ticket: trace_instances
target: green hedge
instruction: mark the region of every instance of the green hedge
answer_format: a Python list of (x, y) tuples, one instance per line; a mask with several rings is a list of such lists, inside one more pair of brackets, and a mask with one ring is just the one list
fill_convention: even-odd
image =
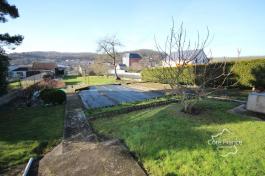
[[(235, 85), (238, 87), (265, 87), (265, 59), (257, 59), (255, 60), (246, 61), (232, 62), (228, 62), (226, 66), (226, 72), (229, 72), (232, 68), (232, 73), (229, 77), (225, 82), (224, 86), (230, 86)], [(200, 73), (204, 71), (205, 65), (196, 65), (196, 70), (194, 66), (187, 66), (179, 78), (177, 73), (178, 69), (172, 67), (170, 68), (152, 68), (144, 69), (141, 73), (143, 82), (144, 81), (157, 82), (170, 84), (171, 78), (178, 79), (178, 82), (183, 82), (184, 84), (188, 84), (199, 83), (201, 80)], [(206, 72), (209, 77), (214, 78), (219, 75), (223, 72), (222, 68), (221, 63), (210, 64), (207, 68)], [(214, 87), (218, 85), (224, 81), (224, 77), (220, 77), (219, 79), (214, 79), (205, 86)], [(195, 76), (194, 71), (195, 69), (197, 74), (196, 79)], [(193, 72), (193, 75), (188, 73)], [(172, 72), (172, 69), (176, 70)]]
[(66, 93), (63, 91), (59, 89), (45, 89), (41, 91), (40, 96), (42, 100), (43, 100), (45, 104), (52, 104), (54, 105), (59, 104), (63, 104), (66, 100)]
[[(265, 69), (265, 59), (256, 59), (258, 60), (246, 61), (242, 61), (235, 63), (234, 68), (234, 72), (235, 76), (239, 81), (239, 85), (245, 87), (253, 87), (251, 86), (260, 87), (258, 86), (260, 82), (264, 81), (265, 77), (261, 78), (259, 78), (259, 75), (264, 75)], [(259, 69), (258, 73), (254, 73), (258, 70), (256, 69)]]
[[(178, 77), (179, 74), (173, 74), (172, 69), (174, 69), (175, 68), (166, 67), (162, 67), (160, 68), (149, 69), (145, 69), (141, 72), (142, 78), (142, 80), (147, 81), (154, 82), (158, 82), (162, 83), (169, 84), (171, 83), (172, 79), (178, 79), (178, 82), (180, 82), (184, 84), (192, 84), (194, 80), (194, 76), (191, 74), (189, 73), (193, 71), (193, 68), (191, 67), (184, 68), (182, 72), (181, 70), (181, 75), (182, 76)], [(177, 69), (176, 70), (177, 72)]]

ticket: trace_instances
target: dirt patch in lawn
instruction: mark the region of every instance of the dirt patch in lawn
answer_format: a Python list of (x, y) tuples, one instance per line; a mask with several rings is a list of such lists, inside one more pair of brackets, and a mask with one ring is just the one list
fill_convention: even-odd
[(168, 93), (172, 92), (172, 90), (168, 84), (155, 83), (149, 82), (133, 82), (135, 83), (131, 83), (124, 85), (131, 88), (133, 88), (138, 89), (144, 91), (157, 91), (170, 92)]

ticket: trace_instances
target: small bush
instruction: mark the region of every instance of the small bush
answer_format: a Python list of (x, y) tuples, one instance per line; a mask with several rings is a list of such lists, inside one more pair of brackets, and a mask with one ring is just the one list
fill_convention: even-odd
[(63, 104), (66, 100), (66, 95), (64, 91), (57, 89), (45, 89), (40, 93), (40, 97), (44, 102), (46, 104), (52, 104), (54, 105), (59, 104)]
[(43, 103), (47, 103), (46, 104), (51, 102), (51, 94), (53, 93), (51, 93), (53, 89), (45, 89), (40, 92), (40, 98), (45, 102)]
[(89, 76), (96, 76), (96, 74), (93, 70), (89, 72)]

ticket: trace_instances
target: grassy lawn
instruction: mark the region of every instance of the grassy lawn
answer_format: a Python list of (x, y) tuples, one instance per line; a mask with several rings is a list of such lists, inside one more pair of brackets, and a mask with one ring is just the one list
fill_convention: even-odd
[(247, 90), (235, 89), (230, 89), (226, 90), (222, 89), (222, 90), (217, 91), (212, 94), (214, 96), (225, 96), (229, 98), (234, 99), (246, 101), (248, 97), (248, 94), (251, 93), (251, 90)]
[[(136, 154), (150, 175), (165, 175), (169, 176), (176, 175), (265, 175), (265, 145), (264, 141), (265, 137), (265, 123), (261, 121), (256, 121), (249, 118), (228, 113), (227, 110), (235, 106), (237, 104), (211, 100), (205, 100), (199, 105), (205, 109), (202, 114), (196, 116), (192, 116), (182, 113), (179, 104), (173, 104), (161, 107), (134, 112), (110, 118), (100, 118), (92, 121), (93, 126), (97, 132), (109, 137), (120, 138), (124, 140), (132, 152)], [(209, 145), (208, 142), (211, 138), (211, 135), (215, 135), (223, 130), (225, 127), (233, 133), (226, 135), (242, 141), (242, 145), (237, 146), (238, 152), (234, 155), (230, 155), (224, 158), (222, 155), (234, 150), (230, 148), (226, 148), (218, 150), (217, 146)]]
[(84, 83), (90, 85), (97, 85), (108, 84), (117, 83), (115, 79), (115, 77), (111, 76), (88, 76), (84, 77), (80, 76), (67, 76), (63, 78), (63, 82), (64, 81), (66, 85), (75, 85), (79, 83)]
[(52, 107), (43, 107), (19, 108), (14, 108), (6, 106), (0, 108), (0, 174), (3, 169), (17, 165), (17, 164), (26, 163), (31, 156), (38, 156), (46, 152), (59, 142), (62, 137), (63, 131), (64, 105)]
[(20, 81), (16, 81), (14, 82), (10, 82), (8, 85), (8, 90), (11, 90), (20, 88)]

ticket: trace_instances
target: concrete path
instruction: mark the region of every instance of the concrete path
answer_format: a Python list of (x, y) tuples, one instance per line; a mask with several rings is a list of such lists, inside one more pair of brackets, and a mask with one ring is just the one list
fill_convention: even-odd
[(146, 92), (131, 88), (120, 85), (104, 85), (102, 86), (91, 86), (90, 89), (80, 91), (79, 94), (86, 108), (95, 108), (102, 107), (111, 106), (127, 102), (133, 102), (163, 96), (163, 93), (159, 92), (156, 92), (152, 91)]
[(42, 158), (39, 163), (38, 171), (38, 175), (43, 175), (80, 176), (84, 175), (93, 176), (132, 176), (143, 176), (147, 174), (144, 171), (140, 166), (133, 158), (126, 147), (121, 144), (119, 140), (115, 140), (101, 141), (93, 131), (85, 117), (82, 107), (82, 103), (80, 99), (75, 93), (67, 97), (65, 124), (64, 137), (63, 142)]

